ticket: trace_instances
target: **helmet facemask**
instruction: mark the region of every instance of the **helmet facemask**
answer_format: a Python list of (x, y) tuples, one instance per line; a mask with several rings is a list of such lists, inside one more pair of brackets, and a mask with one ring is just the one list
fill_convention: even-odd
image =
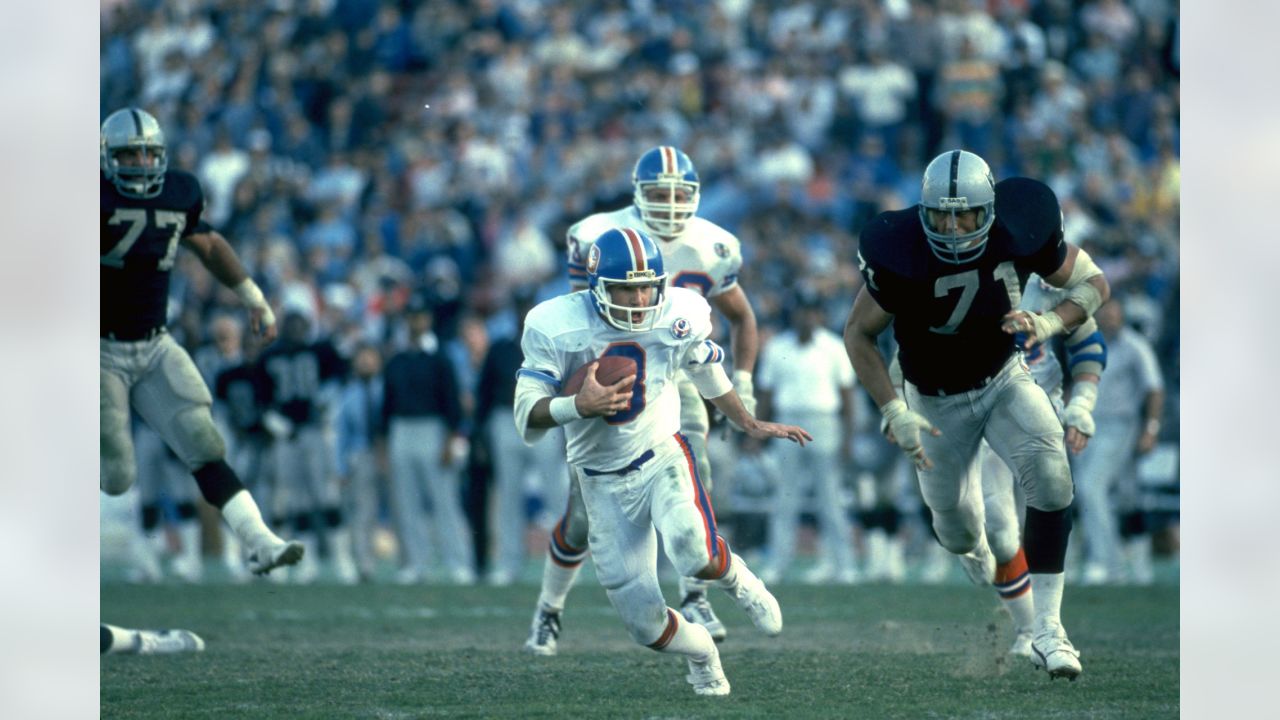
[(634, 203), (645, 223), (656, 234), (665, 238), (675, 238), (683, 232), (688, 222), (696, 213), (700, 200), (699, 183), (687, 181), (682, 175), (659, 175), (658, 179), (651, 181), (636, 181)]
[(989, 168), (982, 158), (966, 151), (954, 150), (938, 156), (928, 165), (923, 176), (919, 218), (932, 252), (939, 260), (951, 264), (963, 264), (978, 259), (985, 250), (989, 232), (995, 220), (995, 203), (994, 182)]
[[(630, 332), (642, 332), (653, 328), (665, 301), (665, 290), (666, 274), (656, 274), (652, 269), (638, 271), (627, 271), (627, 279), (619, 279), (600, 277), (591, 288), (598, 309), (605, 320), (615, 328)], [(653, 287), (653, 292), (647, 305), (639, 307), (615, 303), (609, 289), (618, 287)]]

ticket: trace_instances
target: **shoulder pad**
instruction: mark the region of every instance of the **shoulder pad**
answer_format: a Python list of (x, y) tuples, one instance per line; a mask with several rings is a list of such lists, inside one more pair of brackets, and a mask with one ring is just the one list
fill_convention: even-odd
[(904, 277), (914, 277), (926, 269), (928, 245), (915, 207), (901, 210), (882, 212), (870, 221), (861, 231), (859, 246), (860, 262), (865, 262), (878, 269), (883, 269)]
[(1056, 195), (1050, 187), (1040, 181), (1023, 177), (1015, 177), (1003, 180), (996, 184), (996, 222), (1007, 230), (1012, 240), (1012, 249), (1016, 255), (1030, 255), (1062, 234), (1062, 211)]

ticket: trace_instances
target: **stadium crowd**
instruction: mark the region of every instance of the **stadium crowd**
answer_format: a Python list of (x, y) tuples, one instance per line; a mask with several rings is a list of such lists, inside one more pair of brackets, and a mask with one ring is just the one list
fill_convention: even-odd
[[(746, 0), (491, 0), (421, 2), (413, 0), (117, 0), (102, 3), (101, 112), (136, 104), (158, 117), (169, 143), (170, 165), (196, 173), (206, 193), (206, 219), (229, 239), (282, 318), (297, 314), (348, 363), (368, 352), (365, 368), (317, 401), (337, 447), (354, 441), (337, 426), (349, 410), (344, 390), (381, 372), (381, 364), (409, 346), (409, 315), (428, 310), (431, 337), (452, 367), (460, 416), (441, 464), (457, 474), (482, 571), (494, 533), (525, 533), (525, 528), (488, 528), (485, 494), (493, 466), (475, 419), (480, 378), (490, 344), (517, 331), (517, 298), (544, 299), (568, 290), (564, 240), (568, 225), (591, 212), (625, 206), (632, 197), (631, 165), (643, 150), (662, 144), (679, 146), (696, 162), (703, 186), (699, 214), (739, 235), (745, 260), (740, 281), (749, 291), (765, 340), (786, 327), (798, 286), (819, 294), (828, 327), (838, 332), (860, 282), (856, 262), (859, 231), (876, 213), (916, 202), (923, 165), (941, 150), (960, 146), (984, 156), (999, 178), (1022, 175), (1044, 179), (1062, 200), (1067, 240), (1087, 248), (1106, 274), (1129, 319), (1155, 347), (1167, 394), (1159, 440), (1175, 448), (1178, 439), (1179, 165), (1178, 6), (1169, 0), (820, 0), (784, 4)], [(193, 354), (214, 343), (220, 318), (239, 314), (236, 299), (183, 253), (172, 286), (170, 330)], [(747, 460), (717, 494), (719, 515), (748, 514), (752, 506), (728, 495), (736, 485), (749, 490), (763, 461)], [(378, 423), (363, 415), (356, 442), (361, 453), (380, 442)], [(868, 498), (853, 472), (847, 486), (863, 514), (887, 501)], [(392, 523), (385, 477), (377, 510), (352, 513)], [(874, 446), (874, 409), (865, 404), (858, 423)], [(356, 539), (362, 574), (370, 572), (366, 537)], [(271, 441), (292, 431), (253, 421)], [(353, 473), (336, 448), (332, 472)], [(545, 528), (560, 507), (536, 515)], [(452, 581), (474, 579), (453, 566)]]

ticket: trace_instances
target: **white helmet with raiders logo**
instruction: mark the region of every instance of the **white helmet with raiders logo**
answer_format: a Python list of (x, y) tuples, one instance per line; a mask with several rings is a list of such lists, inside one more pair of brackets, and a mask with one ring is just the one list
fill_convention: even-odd
[(987, 163), (977, 154), (957, 149), (939, 155), (930, 162), (923, 175), (919, 216), (932, 251), (940, 260), (952, 264), (961, 264), (975, 260), (984, 253), (989, 232), (995, 220), (995, 197), (993, 176)]
[(153, 198), (161, 193), (167, 168), (167, 151), (164, 134), (158, 121), (150, 114), (138, 108), (124, 108), (109, 115), (102, 124), (100, 138), (100, 161), (103, 174), (125, 196), (135, 198)]

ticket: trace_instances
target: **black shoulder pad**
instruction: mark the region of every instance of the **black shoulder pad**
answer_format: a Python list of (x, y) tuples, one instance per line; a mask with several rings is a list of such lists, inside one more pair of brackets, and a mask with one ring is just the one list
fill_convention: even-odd
[(1013, 177), (1001, 181), (995, 185), (996, 221), (1007, 229), (1013, 241), (1013, 250), (1016, 255), (1023, 256), (1034, 254), (1048, 242), (1056, 242), (1062, 230), (1062, 212), (1056, 195), (1050, 187), (1040, 181), (1023, 177)]
[(859, 246), (862, 259), (876, 268), (887, 270), (906, 278), (916, 277), (927, 269), (927, 245), (916, 206), (902, 210), (881, 212), (861, 230)]

